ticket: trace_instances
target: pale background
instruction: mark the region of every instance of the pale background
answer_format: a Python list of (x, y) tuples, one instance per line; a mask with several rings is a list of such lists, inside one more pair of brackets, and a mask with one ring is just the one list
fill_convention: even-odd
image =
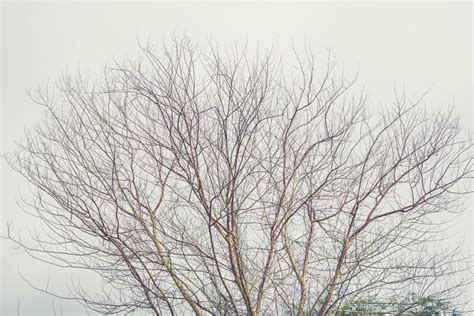
[[(293, 42), (298, 48), (308, 42), (316, 51), (331, 48), (339, 61), (350, 71), (360, 66), (359, 82), (364, 83), (370, 105), (392, 104), (394, 87), (405, 87), (407, 94), (415, 96), (432, 89), (426, 101), (434, 106), (448, 106), (452, 104), (464, 127), (470, 127), (473, 121), (472, 100), (472, 4), (468, 2), (460, 3), (385, 3), (378, 2), (320, 3), (291, 4), (287, 3), (206, 3), (171, 4), (165, 3), (122, 4), (106, 3), (23, 3), (3, 2), (1, 8), (2, 45), (1, 50), (1, 113), (2, 153), (9, 153), (15, 148), (14, 140), (21, 140), (25, 127), (40, 121), (41, 109), (27, 98), (26, 89), (34, 90), (37, 85), (55, 81), (62, 73), (75, 71), (79, 68), (98, 72), (110, 59), (133, 55), (138, 51), (137, 40), (160, 43), (174, 32), (181, 35), (185, 32), (194, 40), (203, 41), (210, 35), (224, 46), (237, 41), (267, 47), (273, 45), (277, 53), (286, 53)], [(76, 303), (55, 299), (31, 289), (19, 276), (18, 270), (43, 288), (50, 277), (49, 288), (61, 294), (68, 293), (63, 281), (77, 280), (78, 276), (49, 267), (12, 248), (12, 243), (1, 241), (1, 276), (0, 315), (16, 315), (19, 304), (19, 315), (54, 315), (53, 309), (60, 315), (60, 306), (64, 315), (85, 315), (84, 309)], [(22, 213), (16, 203), (19, 193), (28, 194), (24, 182), (2, 162), (1, 175), (1, 211), (2, 223), (0, 230), (4, 235), (7, 221), (12, 220), (15, 228), (25, 232), (33, 222)], [(454, 224), (452, 231), (466, 237), (465, 250), (469, 254), (472, 243), (472, 199), (466, 205), (466, 214)], [(81, 275), (83, 288), (94, 290), (97, 284), (93, 279)]]

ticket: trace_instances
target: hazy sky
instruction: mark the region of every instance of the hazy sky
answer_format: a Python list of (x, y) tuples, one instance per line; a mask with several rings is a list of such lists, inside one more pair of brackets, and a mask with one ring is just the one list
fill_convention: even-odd
[[(224, 46), (236, 41), (267, 47), (273, 45), (277, 53), (286, 53), (293, 42), (297, 48), (309, 42), (316, 51), (331, 48), (338, 59), (350, 71), (360, 67), (359, 82), (364, 84), (371, 106), (392, 103), (394, 86), (404, 87), (408, 95), (419, 95), (429, 88), (431, 92), (426, 101), (434, 106), (447, 106), (453, 104), (464, 126), (472, 126), (472, 3), (371, 3), (355, 2), (331, 4), (323, 3), (285, 4), (255, 3), (182, 3), (178, 4), (156, 3), (138, 4), (88, 3), (14, 3), (2, 2), (1, 112), (2, 154), (14, 150), (14, 139), (21, 139), (25, 126), (37, 122), (41, 117), (41, 109), (27, 98), (26, 90), (48, 82), (53, 82), (62, 74), (80, 69), (97, 71), (114, 57), (133, 56), (137, 50), (137, 39), (158, 43), (175, 32), (179, 34), (186, 32), (192, 39), (200, 41), (211, 35)], [(20, 315), (50, 315), (54, 312), (51, 298), (31, 289), (19, 276), (18, 269), (33, 281), (44, 287), (50, 277), (50, 289), (64, 290), (63, 281), (71, 279), (70, 274), (49, 268), (14, 250), (10, 243), (3, 242), (1, 250), (1, 288), (0, 315), (15, 315), (20, 299)], [(5, 235), (6, 220), (12, 220), (15, 228), (24, 231), (32, 222), (20, 212), (15, 200), (20, 192), (27, 194), (23, 181), (2, 162), (1, 214), (3, 221), (1, 229)], [(454, 229), (467, 234), (467, 244), (472, 245), (472, 216), (466, 215)], [(76, 304), (54, 300), (56, 312), (61, 305), (64, 315), (84, 314), (84, 310)], [(87, 279), (83, 279), (83, 287), (88, 288), (95, 286)], [(467, 211), (473, 211), (471, 202)]]

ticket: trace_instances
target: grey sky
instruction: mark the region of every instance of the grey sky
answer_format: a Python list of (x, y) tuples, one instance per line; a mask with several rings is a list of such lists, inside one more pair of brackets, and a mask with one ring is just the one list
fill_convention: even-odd
[[(393, 88), (404, 86), (408, 95), (419, 95), (428, 89), (432, 89), (426, 101), (434, 106), (447, 106), (454, 103), (455, 112), (461, 116), (461, 122), (466, 128), (472, 124), (472, 3), (369, 3), (355, 2), (331, 4), (327, 3), (279, 4), (261, 3), (185, 3), (173, 4), (163, 3), (123, 4), (107, 3), (22, 3), (2, 2), (2, 73), (1, 82), (2, 102), (1, 113), (2, 153), (14, 150), (14, 139), (20, 139), (25, 127), (41, 119), (41, 109), (29, 100), (26, 91), (49, 81), (53, 82), (63, 73), (76, 71), (79, 65), (82, 70), (98, 71), (113, 57), (133, 56), (137, 49), (137, 39), (159, 43), (174, 32), (187, 34), (195, 40), (205, 40), (209, 35), (224, 45), (248, 40), (251, 45), (274, 46), (276, 53), (287, 53), (292, 42), (300, 47), (306, 42), (316, 50), (332, 49), (338, 61), (344, 64), (349, 73), (360, 66), (359, 82), (364, 84), (371, 105), (390, 104), (393, 99)], [(16, 315), (17, 305), (20, 298), (20, 315), (50, 315), (53, 309), (51, 298), (33, 290), (18, 276), (17, 267), (34, 281), (44, 286), (50, 276), (50, 289), (65, 289), (61, 285), (64, 280), (70, 280), (70, 274), (49, 268), (12, 249), (12, 244), (3, 242), (1, 250), (1, 288), (0, 315)], [(14, 220), (14, 226), (23, 230), (33, 222), (21, 213), (15, 201), (19, 192), (27, 193), (24, 182), (2, 162), (2, 230), (5, 235), (6, 220)], [(471, 216), (466, 214), (452, 230), (467, 234), (467, 244), (472, 245)], [(55, 300), (56, 309), (61, 304), (65, 315), (83, 314), (84, 310), (76, 305)], [(92, 287), (86, 277), (83, 281), (84, 287)], [(472, 211), (472, 203), (468, 203), (468, 211)]]

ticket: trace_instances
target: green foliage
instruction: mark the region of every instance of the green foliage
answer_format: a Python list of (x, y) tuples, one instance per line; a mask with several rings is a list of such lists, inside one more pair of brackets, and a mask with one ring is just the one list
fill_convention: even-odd
[(462, 315), (456, 309), (450, 301), (444, 299), (426, 298), (420, 298), (414, 293), (411, 292), (406, 295), (401, 297), (400, 296), (394, 297), (387, 302), (378, 302), (375, 300), (368, 299), (355, 301), (347, 305), (340, 311), (335, 311), (332, 315), (343, 316), (378, 316), (390, 314), (393, 315), (417, 315), (421, 316), (442, 315), (455, 315), (457, 316)]

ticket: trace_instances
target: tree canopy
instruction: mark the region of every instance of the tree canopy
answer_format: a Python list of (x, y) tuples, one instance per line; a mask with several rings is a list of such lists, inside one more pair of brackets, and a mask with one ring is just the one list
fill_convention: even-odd
[(93, 310), (110, 313), (139, 311), (157, 315), (192, 313), (199, 315), (326, 314), (357, 306), (353, 302), (401, 300), (406, 290), (416, 294), (409, 311), (440, 299), (453, 300), (471, 283), (470, 264), (458, 247), (436, 248), (432, 246), (441, 227), (436, 221), (457, 214), (473, 173), (472, 139), (465, 136), (451, 110), (436, 110), (423, 106), (423, 96), (414, 100), (399, 92), (386, 106), (371, 110), (362, 91), (355, 88), (355, 78), (348, 78), (338, 69), (331, 53), (318, 61), (310, 49), (295, 53), (294, 65), (269, 53), (251, 55), (245, 47), (224, 51), (212, 43), (204, 50), (184, 36), (159, 49), (146, 44), (139, 59), (121, 61), (105, 68), (101, 78), (94, 80), (81, 73), (64, 77), (52, 88), (40, 90), (32, 99), (45, 107), (45, 119), (31, 131), (17, 152), (8, 158), (11, 165), (29, 181), (32, 189), (31, 212), (43, 222), (44, 233), (35, 236), (36, 245), (11, 237), (33, 256), (63, 267), (89, 269), (103, 280), (103, 292), (92, 293), (77, 286), (71, 295)]

